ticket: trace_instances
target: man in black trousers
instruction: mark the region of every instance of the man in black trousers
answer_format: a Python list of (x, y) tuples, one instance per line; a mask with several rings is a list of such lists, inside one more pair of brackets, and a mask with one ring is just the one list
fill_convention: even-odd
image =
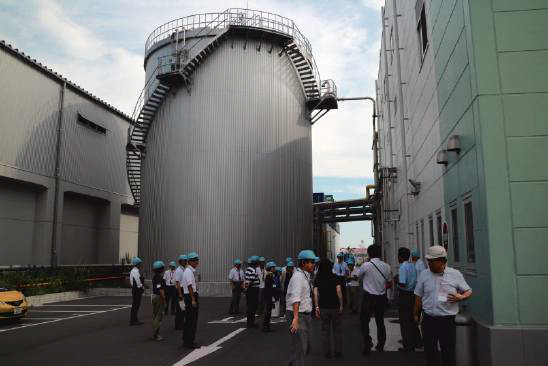
[(133, 326), (138, 325), (142, 325), (144, 322), (139, 321), (137, 316), (141, 301), (142, 296), (144, 292), (144, 277), (142, 277), (139, 270), (142, 263), (142, 260), (138, 257), (134, 257), (132, 260), (133, 267), (134, 266), (130, 272), (130, 282), (132, 290), (132, 304), (130, 316), (130, 325)]
[(426, 256), (429, 269), (423, 270), (419, 276), (414, 293), (415, 297), (414, 317), (417, 324), (422, 310), (423, 314), (422, 327), (423, 340), (427, 366), (439, 366), (441, 362), (445, 366), (456, 366), (456, 328), (455, 317), (459, 310), (458, 302), (468, 299), (472, 295), (472, 291), (461, 273), (457, 270), (447, 266), (447, 253), (443, 246), (436, 245), (428, 248)]
[(258, 274), (256, 269), (259, 263), (259, 256), (253, 256), (248, 259), (249, 266), (246, 270), (245, 275), (246, 299), (247, 307), (246, 311), (247, 313), (247, 328), (254, 328), (258, 326), (255, 323), (255, 316), (257, 309), (259, 297), (259, 286), (260, 284)]
[(200, 347), (195, 341), (195, 337), (197, 329), (197, 325), (199, 309), (199, 297), (195, 275), (196, 269), (199, 263), (199, 257), (196, 252), (192, 252), (187, 255), (188, 265), (184, 272), (183, 278), (184, 288), (184, 299), (186, 307), (186, 318), (184, 323), (183, 336), (183, 344), (186, 348), (195, 349)]

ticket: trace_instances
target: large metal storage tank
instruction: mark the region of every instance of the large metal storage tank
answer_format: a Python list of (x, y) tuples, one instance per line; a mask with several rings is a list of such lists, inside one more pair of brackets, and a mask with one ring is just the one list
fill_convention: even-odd
[(153, 32), (147, 41), (145, 55), (146, 85), (134, 113), (137, 122), (131, 132), (128, 147), (128, 175), (136, 201), (140, 205), (139, 254), (149, 265), (154, 259), (173, 260), (180, 254), (196, 250), (200, 255), (201, 293), (211, 295), (226, 292), (226, 277), (234, 258), (245, 258), (255, 254), (280, 261), (285, 257), (312, 245), (312, 173), (310, 112), (320, 101), (320, 80), (308, 43), (291, 20), (273, 14), (243, 9), (230, 9), (222, 13), (195, 15), (166, 23)]

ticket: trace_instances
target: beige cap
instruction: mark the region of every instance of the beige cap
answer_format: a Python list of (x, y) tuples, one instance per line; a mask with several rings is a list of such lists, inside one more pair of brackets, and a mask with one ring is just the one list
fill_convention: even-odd
[(425, 258), (428, 259), (432, 259), (445, 258), (447, 257), (447, 253), (444, 247), (442, 246), (436, 245), (428, 248), (426, 252)]

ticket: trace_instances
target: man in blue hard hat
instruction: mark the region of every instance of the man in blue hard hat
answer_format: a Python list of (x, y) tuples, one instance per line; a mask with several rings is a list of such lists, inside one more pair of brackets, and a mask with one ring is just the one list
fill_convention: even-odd
[(132, 290), (132, 304), (130, 316), (130, 325), (134, 326), (143, 324), (143, 322), (139, 321), (137, 316), (141, 301), (142, 296), (144, 292), (144, 279), (140, 273), (140, 268), (143, 261), (137, 256), (132, 259), (133, 268), (130, 272), (130, 283)]
[(289, 366), (305, 365), (306, 357), (310, 352), (311, 337), (312, 305), (312, 284), (310, 283), (311, 277), (315, 264), (317, 258), (312, 250), (302, 250), (298, 256), (299, 267), (292, 276), (288, 285), (286, 299), (286, 310), (290, 312), (290, 317), (288, 318), (290, 331), (292, 335), (292, 354), (289, 361), (285, 364)]
[(170, 306), (171, 308), (171, 314), (175, 316), (176, 310), (177, 305), (178, 307), (178, 298), (176, 290), (175, 281), (176, 264), (173, 260), (169, 265), (169, 267), (164, 273), (163, 278), (165, 282), (166, 286), (165, 291), (165, 313), (167, 316)]
[(263, 293), (263, 302), (265, 306), (263, 321), (263, 332), (271, 332), (270, 323), (271, 318), (273, 303), (277, 300), (275, 290), (275, 286), (274, 273), (276, 265), (274, 261), (269, 261), (271, 262), (266, 263), (265, 287)]
[(246, 302), (247, 306), (246, 310), (247, 316), (247, 328), (256, 328), (255, 320), (255, 316), (257, 308), (258, 303), (259, 291), (259, 279), (258, 274), (256, 270), (259, 264), (259, 256), (251, 256), (248, 260), (249, 265), (245, 273)]
[[(346, 287), (346, 281), (350, 273), (347, 263), (344, 260), (344, 253), (340, 251), (337, 255), (337, 260), (333, 267), (332, 272), (336, 275), (339, 280), (339, 285), (340, 283), (342, 289)], [(347, 291), (343, 291), (343, 303), (346, 308), (347, 299), (346, 292)]]
[(176, 306), (175, 327), (176, 330), (182, 330), (184, 326), (185, 317), (185, 313), (186, 307), (184, 301), (184, 290), (183, 288), (184, 284), (183, 278), (184, 272), (186, 268), (187, 262), (187, 257), (185, 254), (181, 254), (178, 258), (179, 265), (175, 272), (175, 281), (177, 298), (178, 302), (178, 306)]
[(240, 299), (241, 293), (244, 288), (244, 273), (241, 267), (242, 262), (239, 258), (233, 261), (234, 265), (230, 271), (228, 277), (231, 285), (232, 297), (229, 309), (229, 314), (231, 315), (240, 313), (239, 308)]
[(411, 261), (415, 266), (416, 271), (417, 273), (417, 277), (421, 272), (426, 269), (426, 267), (423, 260), (420, 259), (421, 255), (420, 256), (420, 252), (417, 248), (411, 252)]
[(153, 319), (152, 323), (153, 331), (153, 340), (158, 341), (162, 341), (165, 339), (159, 335), (160, 326), (163, 318), (163, 315), (166, 304), (166, 291), (165, 293), (166, 285), (165, 281), (163, 278), (162, 273), (165, 266), (163, 261), (158, 260), (153, 263), (153, 269), (154, 275), (152, 281), (152, 292), (151, 299), (153, 310)]
[(350, 311), (351, 309), (352, 314), (357, 314), (358, 310), (360, 290), (359, 285), (359, 281), (357, 277), (358, 268), (355, 267), (355, 260), (352, 256), (347, 259), (347, 263), (349, 270), (350, 274), (346, 284), (347, 295)]
[(184, 272), (183, 278), (184, 290), (184, 296), (186, 311), (186, 315), (183, 334), (183, 344), (186, 348), (195, 349), (200, 347), (195, 341), (195, 337), (197, 329), (197, 325), (199, 309), (199, 298), (195, 274), (197, 266), (199, 265), (199, 257), (196, 252), (192, 252), (187, 255), (188, 265)]

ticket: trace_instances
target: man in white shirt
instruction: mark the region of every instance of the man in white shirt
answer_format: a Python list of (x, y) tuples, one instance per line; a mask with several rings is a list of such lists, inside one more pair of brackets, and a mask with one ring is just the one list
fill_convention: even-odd
[(386, 294), (387, 287), (390, 286), (392, 276), (390, 266), (380, 259), (381, 253), (381, 247), (376, 244), (368, 246), (367, 250), (370, 260), (362, 264), (357, 273), (357, 278), (363, 277), (363, 295), (360, 318), (361, 328), (364, 339), (364, 347), (363, 354), (368, 355), (373, 345), (370, 335), (369, 324), (372, 315), (374, 316), (377, 328), (377, 341), (376, 350), (382, 353), (386, 339), (386, 330), (384, 322), (384, 312), (388, 305), (388, 300)]
[(239, 308), (240, 299), (241, 293), (244, 287), (244, 282), (245, 276), (243, 271), (241, 268), (242, 263), (240, 259), (236, 259), (234, 262), (234, 267), (230, 271), (228, 277), (231, 285), (232, 293), (232, 298), (231, 303), (229, 309), (229, 314), (231, 315), (240, 313)]
[(176, 289), (175, 284), (175, 274), (176, 264), (173, 260), (169, 265), (169, 269), (164, 272), (163, 278), (166, 284), (166, 289), (165, 293), (166, 297), (165, 306), (165, 314), (167, 314), (170, 306), (171, 306), (171, 314), (175, 316), (176, 308), (178, 305)]
[(288, 319), (292, 336), (292, 344), (293, 348), (291, 357), (286, 365), (291, 366), (305, 366), (306, 358), (310, 351), (311, 335), (312, 294), (312, 286), (310, 280), (315, 264), (317, 258), (312, 250), (303, 250), (298, 254), (299, 267), (294, 273), (291, 278), (288, 285), (286, 299), (286, 309), (290, 315)]
[(184, 299), (184, 290), (183, 275), (186, 267), (187, 261), (187, 256), (183, 254), (178, 257), (178, 261), (179, 265), (175, 272), (175, 288), (178, 300), (176, 308), (175, 325), (175, 330), (182, 330), (184, 326), (185, 318), (185, 309), (181, 308), (180, 304)]
[(257, 270), (257, 274), (259, 278), (259, 298), (258, 302), (257, 315), (261, 316), (264, 312), (264, 305), (263, 294), (265, 286), (265, 274), (266, 276), (265, 265), (266, 261), (265, 257), (260, 256), (262, 257), (259, 257), (259, 265), (256, 270)]
[(466, 282), (461, 272), (447, 266), (447, 253), (444, 246), (430, 246), (425, 257), (428, 261), (429, 270), (425, 270), (420, 274), (414, 291), (415, 297), (414, 317), (417, 323), (420, 317), (421, 309), (423, 313), (422, 330), (423, 340), (427, 366), (439, 366), (440, 352), (438, 348), (438, 342), (441, 350), (441, 359), (444, 366), (454, 366), (456, 362), (455, 346), (456, 342), (456, 330), (455, 317), (459, 310), (458, 302), (471, 298), (472, 290)]
[(195, 349), (200, 347), (195, 341), (199, 308), (199, 299), (195, 275), (196, 269), (199, 263), (199, 257), (196, 252), (192, 252), (187, 255), (188, 265), (183, 274), (184, 294), (186, 309), (186, 317), (184, 325), (183, 338), (183, 344), (186, 348)]
[(130, 314), (130, 325), (133, 326), (138, 325), (142, 325), (144, 322), (139, 321), (137, 315), (140, 305), (142, 296), (144, 292), (144, 284), (143, 286), (144, 279), (141, 275), (139, 270), (142, 263), (142, 260), (138, 257), (133, 257), (132, 260), (133, 267), (130, 273), (130, 283), (132, 290), (132, 306)]

